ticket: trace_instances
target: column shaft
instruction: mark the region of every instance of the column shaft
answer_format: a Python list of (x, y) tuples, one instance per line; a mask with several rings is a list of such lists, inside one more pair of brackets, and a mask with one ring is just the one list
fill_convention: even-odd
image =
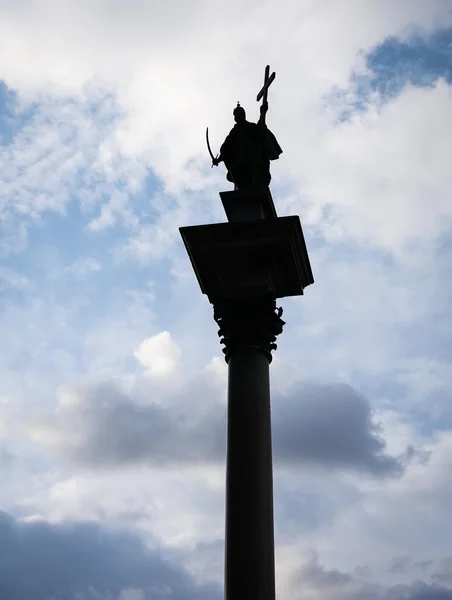
[(225, 600), (275, 600), (273, 498), (269, 358), (257, 349), (246, 348), (232, 352), (229, 358), (227, 457), (226, 482), (226, 539), (225, 562)]

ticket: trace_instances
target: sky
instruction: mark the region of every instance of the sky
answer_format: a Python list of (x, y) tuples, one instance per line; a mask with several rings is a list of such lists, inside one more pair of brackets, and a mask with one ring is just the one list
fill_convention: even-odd
[(209, 0), (146, 2), (142, 0), (0, 0), (0, 598), (10, 600), (214, 600), (223, 595), (225, 414), (227, 371), (209, 301), (200, 291), (179, 234), (180, 226), (226, 221), (218, 193), (229, 188), (223, 165), (212, 170), (203, 135), (208, 125), (214, 153), (233, 124), (232, 110), (240, 100), (250, 120), (258, 120), (257, 96), (267, 63), (277, 74), (269, 92), (268, 124), (284, 151), (272, 165), (272, 193), (279, 216), (300, 215), (315, 280), (302, 297), (281, 299), (286, 324), (271, 366), (275, 502), (277, 600), (452, 600), (452, 427), (451, 306), (452, 296), (452, 0), (283, 0)]

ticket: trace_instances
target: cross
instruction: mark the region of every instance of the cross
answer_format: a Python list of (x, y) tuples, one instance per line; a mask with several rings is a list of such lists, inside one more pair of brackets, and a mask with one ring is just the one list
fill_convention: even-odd
[[(276, 75), (274, 71), (270, 76), (270, 67), (268, 64), (265, 69), (264, 84), (262, 88), (259, 92), (256, 98), (258, 102), (262, 97), (262, 106), (266, 106), (267, 104), (268, 89), (271, 84), (274, 80)], [(263, 118), (265, 122), (265, 112)]]

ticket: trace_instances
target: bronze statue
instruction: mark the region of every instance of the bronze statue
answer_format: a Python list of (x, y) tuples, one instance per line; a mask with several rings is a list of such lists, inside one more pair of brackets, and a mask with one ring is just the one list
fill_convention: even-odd
[(258, 123), (252, 123), (246, 120), (245, 110), (238, 103), (233, 112), (234, 118), (236, 123), (221, 146), (219, 155), (214, 157), (209, 144), (207, 128), (206, 136), (209, 152), (212, 158), (212, 166), (218, 166), (219, 162), (224, 162), (227, 169), (227, 180), (233, 183), (236, 190), (260, 190), (269, 186), (271, 178), (270, 171), (270, 161), (278, 159), (282, 151), (274, 135), (266, 126), (266, 114), (268, 110), (267, 94), (269, 86), (275, 78), (275, 73), (269, 76), (269, 65), (265, 71), (264, 85), (257, 96), (257, 102), (262, 98), (262, 104), (260, 108), (260, 117)]

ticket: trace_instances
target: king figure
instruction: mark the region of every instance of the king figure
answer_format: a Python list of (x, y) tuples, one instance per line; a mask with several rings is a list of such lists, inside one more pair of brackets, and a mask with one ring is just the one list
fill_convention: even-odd
[(233, 183), (236, 190), (256, 191), (268, 188), (271, 179), (270, 170), (270, 161), (278, 159), (282, 151), (274, 135), (266, 126), (266, 114), (268, 110), (267, 92), (269, 86), (275, 78), (274, 72), (269, 78), (269, 67), (267, 67), (264, 80), (264, 86), (257, 96), (257, 100), (263, 99), (260, 109), (260, 117), (257, 123), (247, 121), (244, 108), (238, 103), (233, 112), (235, 124), (223, 143), (221, 147), (219, 156), (213, 159), (213, 165), (217, 166), (220, 162), (224, 162), (227, 169), (227, 180)]

